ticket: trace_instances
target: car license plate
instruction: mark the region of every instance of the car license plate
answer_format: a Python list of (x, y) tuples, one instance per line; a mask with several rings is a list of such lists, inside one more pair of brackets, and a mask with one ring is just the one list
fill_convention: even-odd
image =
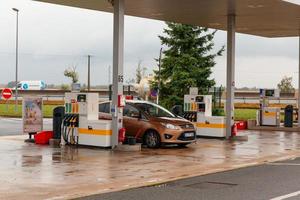
[(185, 137), (194, 137), (194, 133), (192, 132), (187, 132), (189, 133), (185, 133)]

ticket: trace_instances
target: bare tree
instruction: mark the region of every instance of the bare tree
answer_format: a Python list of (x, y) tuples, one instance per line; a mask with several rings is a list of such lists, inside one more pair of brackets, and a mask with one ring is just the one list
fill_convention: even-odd
[(141, 64), (142, 66), (142, 60), (139, 60), (138, 63), (136, 71), (136, 82), (138, 85), (143, 77), (143, 70)]
[(279, 89), (283, 92), (294, 92), (295, 89), (294, 88), (292, 85), (292, 77), (290, 77), (284, 76), (280, 82), (277, 86), (278, 86), (278, 90)]
[(126, 84), (129, 85), (133, 84), (135, 81), (133, 78), (132, 79), (128, 79), (126, 80)]
[(60, 89), (63, 90), (69, 90), (70, 88), (71, 87), (67, 84), (62, 84), (61, 86), (60, 84)]
[(71, 78), (72, 82), (73, 83), (77, 83), (79, 80), (79, 76), (77, 71), (76, 70), (76, 66), (71, 66), (73, 67), (70, 67), (64, 71), (64, 76), (69, 77), (67, 78)]
[(148, 75), (145, 73), (147, 72), (147, 68), (145, 67), (143, 67), (142, 72), (142, 78), (143, 78)]

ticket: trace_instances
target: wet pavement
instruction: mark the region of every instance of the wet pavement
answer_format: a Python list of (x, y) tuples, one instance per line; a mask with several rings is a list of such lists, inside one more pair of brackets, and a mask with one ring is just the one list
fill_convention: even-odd
[[(23, 134), (23, 130), (22, 119), (20, 118), (8, 118), (0, 117), (0, 136), (9, 135), (19, 135)], [(43, 126), (44, 130), (52, 130), (52, 119), (44, 119), (43, 122)]]
[(211, 139), (199, 139), (197, 144), (192, 144), (187, 148), (167, 147), (155, 150), (145, 149), (140, 152), (113, 152), (109, 150), (101, 149), (75, 148), (69, 147), (61, 148), (52, 148), (45, 146), (24, 143), (25, 136), (6, 136), (0, 137), (0, 156), (1, 160), (0, 171), (0, 199), (65, 199), (115, 191), (138, 187), (151, 185), (174, 180), (249, 166), (278, 160), (282, 160), (300, 156), (300, 135), (296, 133), (247, 131), (243, 133), (249, 135), (249, 140), (232, 142), (223, 140)]

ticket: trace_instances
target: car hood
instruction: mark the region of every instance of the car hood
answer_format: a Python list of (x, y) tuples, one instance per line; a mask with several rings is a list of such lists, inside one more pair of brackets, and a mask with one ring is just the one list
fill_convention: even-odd
[(176, 118), (160, 117), (156, 117), (151, 119), (153, 121), (165, 123), (169, 123), (175, 125), (180, 125), (188, 123), (192, 123), (191, 122), (185, 119), (181, 118)]

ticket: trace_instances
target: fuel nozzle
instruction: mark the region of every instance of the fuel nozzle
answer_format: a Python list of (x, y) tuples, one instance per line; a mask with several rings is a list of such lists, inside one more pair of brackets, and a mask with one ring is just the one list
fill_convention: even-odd
[(64, 122), (64, 126), (68, 126), (67, 127), (71, 126), (71, 122), (73, 118), (73, 115), (72, 114), (68, 114), (65, 119)]
[(74, 127), (79, 127), (79, 116), (80, 115), (76, 114), (74, 120)]
[(69, 116), (67, 115), (69, 114), (66, 114), (63, 120), (63, 126), (67, 126), (67, 120)]

